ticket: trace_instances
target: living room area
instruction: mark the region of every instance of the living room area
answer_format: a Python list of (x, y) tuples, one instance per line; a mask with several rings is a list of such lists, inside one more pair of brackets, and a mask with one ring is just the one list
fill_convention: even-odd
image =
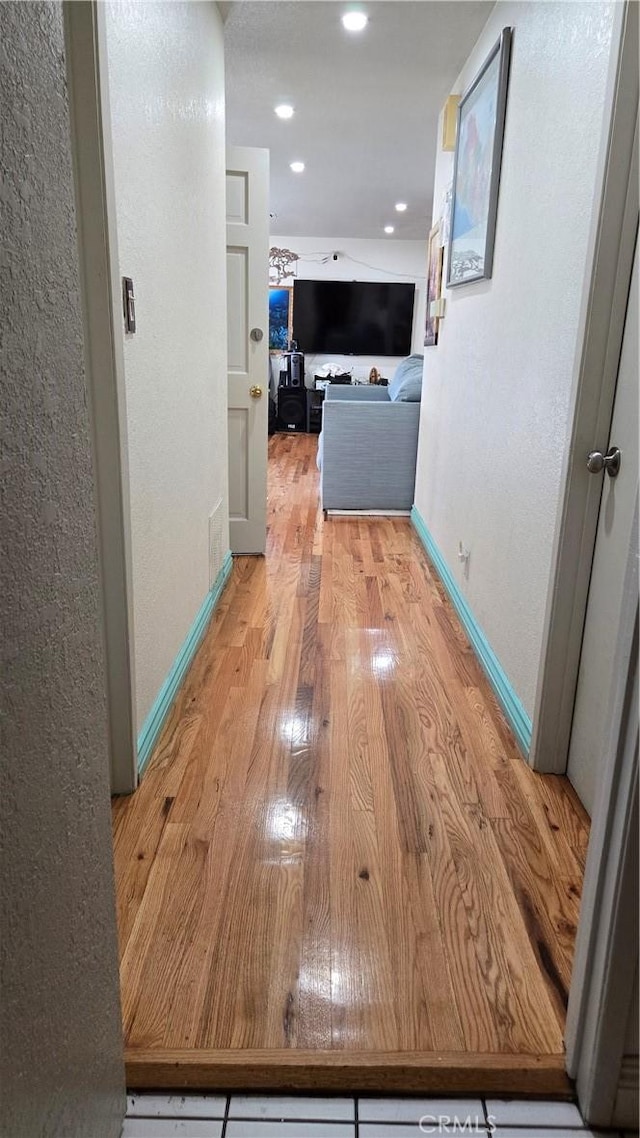
[[(300, 240), (278, 237), (271, 246), (270, 260), (294, 255), (295, 280), (288, 286), (279, 283), (270, 287), (270, 430), (318, 434), (317, 464), (320, 471), (320, 494), (324, 511), (392, 512), (408, 514), (413, 503), (423, 365), (425, 289), (424, 268), (424, 241), (343, 240), (340, 251), (321, 238)], [(283, 355), (275, 346), (284, 339), (288, 350)]]

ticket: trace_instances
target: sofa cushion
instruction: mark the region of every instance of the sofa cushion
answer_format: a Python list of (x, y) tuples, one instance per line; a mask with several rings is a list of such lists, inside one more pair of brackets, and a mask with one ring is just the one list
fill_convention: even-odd
[(421, 398), (424, 356), (420, 354), (412, 354), (399, 364), (393, 377), (388, 386), (389, 399), (396, 402), (419, 402)]
[(388, 387), (364, 383), (364, 384), (344, 386), (331, 384), (326, 391), (325, 400), (349, 402), (363, 402), (368, 401), (389, 402)]

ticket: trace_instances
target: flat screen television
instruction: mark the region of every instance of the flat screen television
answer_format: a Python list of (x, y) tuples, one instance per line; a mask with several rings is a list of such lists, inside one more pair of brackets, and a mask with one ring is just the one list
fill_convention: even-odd
[(309, 354), (382, 356), (405, 356), (411, 353), (411, 344), (415, 287), (412, 283), (295, 280), (293, 296), (293, 336), (302, 352)]

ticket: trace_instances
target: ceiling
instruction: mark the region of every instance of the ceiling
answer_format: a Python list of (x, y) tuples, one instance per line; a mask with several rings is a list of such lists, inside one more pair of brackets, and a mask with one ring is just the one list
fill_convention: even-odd
[[(382, 238), (385, 224), (395, 225), (394, 239), (424, 239), (430, 225), (438, 114), (494, 4), (475, 0), (367, 0), (356, 5), (340, 0), (257, 0), (243, 0), (227, 5), (225, 32), (227, 111), (227, 137), (229, 144), (268, 147), (271, 153), (270, 205), (273, 235)], [(370, 22), (362, 33), (347, 33), (340, 22), (343, 11), (356, 6), (366, 11)], [(272, 108), (285, 101), (296, 107), (293, 119), (281, 122)], [(292, 159), (305, 161), (305, 173), (295, 175), (288, 167)], [(405, 214), (396, 213), (394, 205), (399, 199), (409, 204)]]

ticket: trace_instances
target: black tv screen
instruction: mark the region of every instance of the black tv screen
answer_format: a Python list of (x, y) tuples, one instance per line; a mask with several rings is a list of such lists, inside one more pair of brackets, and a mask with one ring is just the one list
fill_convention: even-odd
[(293, 337), (302, 352), (334, 355), (403, 356), (410, 355), (413, 317), (415, 285), (407, 283), (295, 280), (294, 284), (293, 303)]

